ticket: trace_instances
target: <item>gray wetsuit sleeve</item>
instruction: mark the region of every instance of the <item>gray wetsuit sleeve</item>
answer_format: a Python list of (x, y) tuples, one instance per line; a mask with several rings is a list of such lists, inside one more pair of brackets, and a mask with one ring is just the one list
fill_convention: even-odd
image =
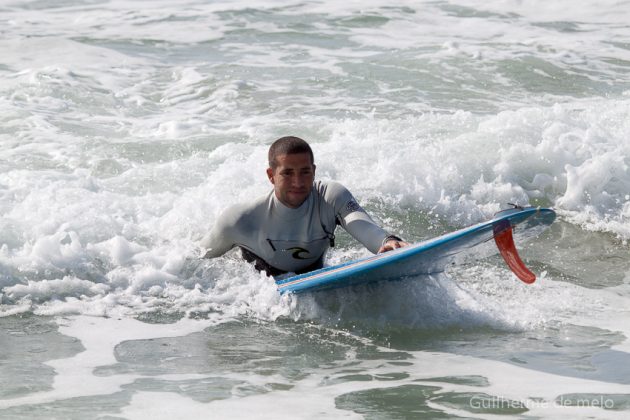
[(384, 239), (390, 235), (374, 222), (361, 206), (357, 202), (350, 192), (340, 184), (333, 182), (329, 182), (327, 189), (327, 201), (332, 202), (335, 208), (335, 214), (342, 227), (369, 250), (374, 253), (377, 253)]
[(375, 223), (364, 211), (362, 214), (358, 214), (352, 215), (346, 218), (342, 225), (352, 236), (360, 242), (373, 253), (377, 253), (381, 246), (384, 240), (389, 234), (377, 225)]
[(218, 219), (213, 227), (204, 237), (201, 241), (200, 246), (208, 251), (204, 256), (206, 258), (215, 258), (224, 254), (236, 245), (236, 242), (234, 238), (235, 222), (234, 218), (230, 216), (231, 211), (225, 211)]

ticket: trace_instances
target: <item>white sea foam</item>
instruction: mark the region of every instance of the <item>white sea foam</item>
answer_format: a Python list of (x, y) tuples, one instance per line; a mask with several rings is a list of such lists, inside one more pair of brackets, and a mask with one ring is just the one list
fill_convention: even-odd
[[(547, 108), (525, 108), (482, 117), (467, 113), (427, 114), (420, 117), (391, 120), (373, 118), (331, 121), (313, 138), (319, 177), (336, 179), (348, 186), (363, 203), (382, 203), (393, 212), (403, 214), (409, 209), (430, 214), (434, 212), (450, 224), (461, 227), (488, 218), (506, 202), (525, 204), (533, 200), (556, 207), (564, 217), (588, 229), (610, 232), (625, 240), (629, 239), (628, 220), (630, 175), (627, 167), (628, 101), (579, 102)], [(168, 163), (145, 163), (101, 179), (92, 175), (94, 169), (78, 169), (70, 173), (48, 170), (44, 172), (11, 171), (0, 174), (0, 181), (10, 196), (3, 222), (11, 233), (0, 254), (5, 273), (25, 272), (41, 280), (64, 282), (70, 269), (77, 281), (76, 291), (63, 294), (66, 298), (93, 299), (106, 289), (85, 293), (84, 281), (107, 284), (125, 291), (116, 304), (151, 307), (143, 298), (133, 299), (138, 294), (150, 294), (155, 305), (161, 292), (176, 289), (181, 282), (189, 284), (176, 293), (185, 303), (198, 280), (207, 294), (208, 280), (182, 278), (187, 258), (200, 254), (195, 245), (221, 211), (231, 204), (265, 193), (270, 188), (264, 176), (266, 146), (263, 139), (246, 143), (229, 144)], [(29, 294), (10, 287), (26, 287), (18, 277), (4, 274), (5, 294), (16, 305)], [(391, 230), (407, 230), (397, 219), (379, 211), (374, 214)], [(303, 121), (314, 128), (322, 118)], [(46, 300), (41, 290), (33, 302)], [(237, 277), (244, 273), (231, 271), (225, 275)], [(345, 155), (342, 165), (335, 157)]]
[[(124, 317), (113, 319), (98, 317), (83, 316), (70, 319), (59, 319), (59, 330), (63, 333), (80, 340), (84, 350), (74, 357), (63, 358), (47, 362), (56, 370), (55, 380), (50, 390), (7, 401), (0, 401), (0, 408), (4, 408), (29, 404), (39, 404), (82, 396), (104, 395), (120, 391), (121, 387), (132, 382), (138, 376), (131, 374), (125, 374), (106, 377), (92, 374), (96, 368), (116, 363), (115, 346), (129, 339), (146, 339), (162, 337), (175, 337), (203, 330), (210, 325), (215, 325), (221, 321), (208, 319), (201, 321), (185, 319), (173, 324), (158, 324), (152, 325)], [(77, 377), (81, 377), (81, 386), (76, 381)]]
[[(540, 200), (572, 215), (588, 213), (591, 224), (627, 238), (628, 183), (630, 179), (627, 163), (628, 150), (627, 101), (595, 101), (576, 108), (571, 105), (548, 108), (529, 108), (503, 112), (495, 116), (480, 118), (471, 115), (429, 116), (419, 119), (396, 121), (370, 120), (342, 122), (332, 130), (330, 143), (319, 146), (320, 172), (344, 181), (366, 197), (389, 196), (394, 202), (438, 209), (440, 214), (460, 215), (465, 222), (490, 216), (501, 203)], [(461, 132), (432, 133), (432, 126), (458, 126)], [(349, 155), (348, 165), (334, 165), (334, 158), (343, 150)]]

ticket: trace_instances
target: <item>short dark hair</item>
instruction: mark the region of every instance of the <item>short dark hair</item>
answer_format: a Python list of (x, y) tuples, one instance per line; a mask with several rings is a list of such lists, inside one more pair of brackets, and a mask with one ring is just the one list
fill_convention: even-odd
[(268, 156), (269, 166), (274, 170), (277, 166), (277, 156), (285, 154), (291, 154), (308, 153), (310, 156), (311, 164), (314, 164), (314, 156), (310, 145), (304, 140), (298, 137), (292, 136), (286, 136), (276, 140), (269, 148)]

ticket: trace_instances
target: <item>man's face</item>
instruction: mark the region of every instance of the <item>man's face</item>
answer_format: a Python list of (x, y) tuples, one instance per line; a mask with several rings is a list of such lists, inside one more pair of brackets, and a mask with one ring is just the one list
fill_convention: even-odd
[(277, 165), (275, 169), (267, 168), (267, 174), (274, 187), (276, 197), (286, 206), (292, 208), (298, 208), (307, 198), (312, 188), (316, 166), (311, 163), (311, 159), (309, 153), (299, 153), (295, 154), (284, 154), (276, 156), (276, 161)]

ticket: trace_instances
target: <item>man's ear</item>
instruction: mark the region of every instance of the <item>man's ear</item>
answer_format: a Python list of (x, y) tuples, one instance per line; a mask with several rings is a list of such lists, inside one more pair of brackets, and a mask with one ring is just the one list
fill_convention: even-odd
[(274, 177), (273, 169), (271, 168), (267, 168), (266, 172), (269, 180), (273, 185), (274, 183), (275, 185), (273, 175)]

